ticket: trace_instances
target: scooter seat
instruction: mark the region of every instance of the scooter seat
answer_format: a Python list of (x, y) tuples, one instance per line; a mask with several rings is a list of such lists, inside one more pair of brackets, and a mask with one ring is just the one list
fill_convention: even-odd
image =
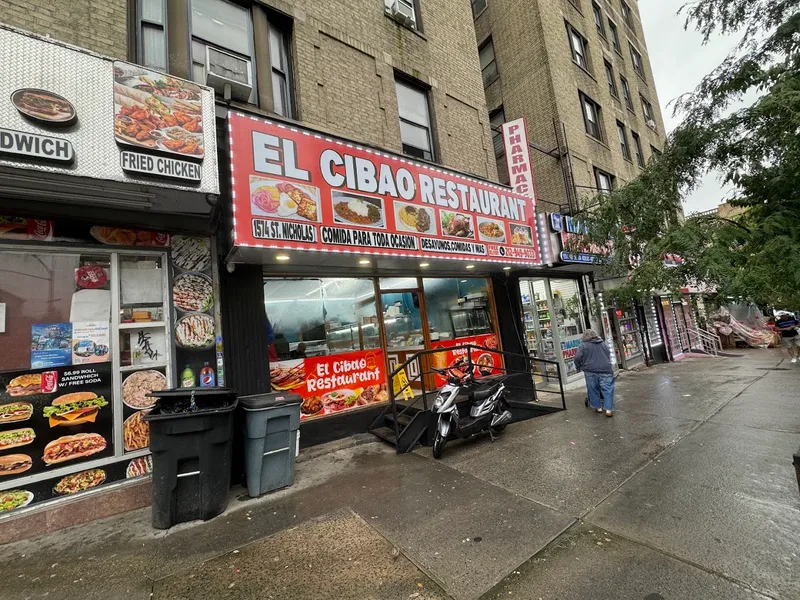
[(472, 400), (475, 402), (481, 402), (496, 394), (498, 390), (502, 383), (497, 383), (486, 390), (479, 390), (472, 393)]

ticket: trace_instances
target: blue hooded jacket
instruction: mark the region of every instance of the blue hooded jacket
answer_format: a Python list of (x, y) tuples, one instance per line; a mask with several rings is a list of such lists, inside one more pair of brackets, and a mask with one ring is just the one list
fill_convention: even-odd
[(613, 369), (610, 358), (610, 350), (606, 342), (602, 339), (598, 338), (582, 342), (577, 351), (574, 361), (577, 370), (590, 373), (609, 374), (613, 374)]

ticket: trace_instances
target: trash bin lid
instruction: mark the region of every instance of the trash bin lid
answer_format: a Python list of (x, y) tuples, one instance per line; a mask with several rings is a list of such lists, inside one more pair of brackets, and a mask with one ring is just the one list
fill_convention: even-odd
[(225, 387), (180, 387), (148, 392), (148, 396), (159, 398), (173, 398), (188, 397), (193, 395), (196, 397), (210, 397), (222, 395), (229, 396), (235, 396), (235, 391)]
[(272, 393), (258, 394), (239, 397), (239, 405), (248, 410), (254, 410), (301, 403), (304, 399), (298, 394), (293, 394), (281, 392), (276, 392)]

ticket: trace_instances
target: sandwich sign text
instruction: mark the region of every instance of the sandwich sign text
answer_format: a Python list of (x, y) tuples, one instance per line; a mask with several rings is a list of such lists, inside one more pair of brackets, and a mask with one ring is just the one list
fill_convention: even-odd
[(232, 112), (229, 117), (232, 163), (234, 218), (234, 239), (235, 245), (322, 251), (334, 251), (414, 257), (451, 258), (529, 264), (539, 263), (538, 243), (534, 223), (534, 203), (531, 197), (489, 182), (325, 136), (312, 131)]

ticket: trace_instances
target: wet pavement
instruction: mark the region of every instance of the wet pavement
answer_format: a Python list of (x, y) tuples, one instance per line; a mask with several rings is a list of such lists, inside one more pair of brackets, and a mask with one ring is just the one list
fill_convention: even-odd
[(11, 600), (31, 598), (157, 600), (221, 598), (478, 600), (513, 597), (537, 599), (576, 598), (658, 600), (767, 598), (793, 600), (800, 597), (800, 500), (790, 456), (800, 445), (800, 365), (791, 365), (778, 351), (744, 351), (739, 358), (697, 358), (621, 375), (617, 385), (617, 412), (612, 420), (584, 409), (582, 391), (569, 394), (567, 411), (512, 425), (494, 444), (486, 437), (447, 445), (442, 461), (433, 461), (428, 447), (400, 457), (382, 443), (369, 443), (315, 455), (299, 464), (295, 486), (253, 501), (235, 489), (227, 513), (207, 523), (182, 524), (164, 533), (149, 528), (149, 510), (139, 510), (0, 548), (0, 599)]

